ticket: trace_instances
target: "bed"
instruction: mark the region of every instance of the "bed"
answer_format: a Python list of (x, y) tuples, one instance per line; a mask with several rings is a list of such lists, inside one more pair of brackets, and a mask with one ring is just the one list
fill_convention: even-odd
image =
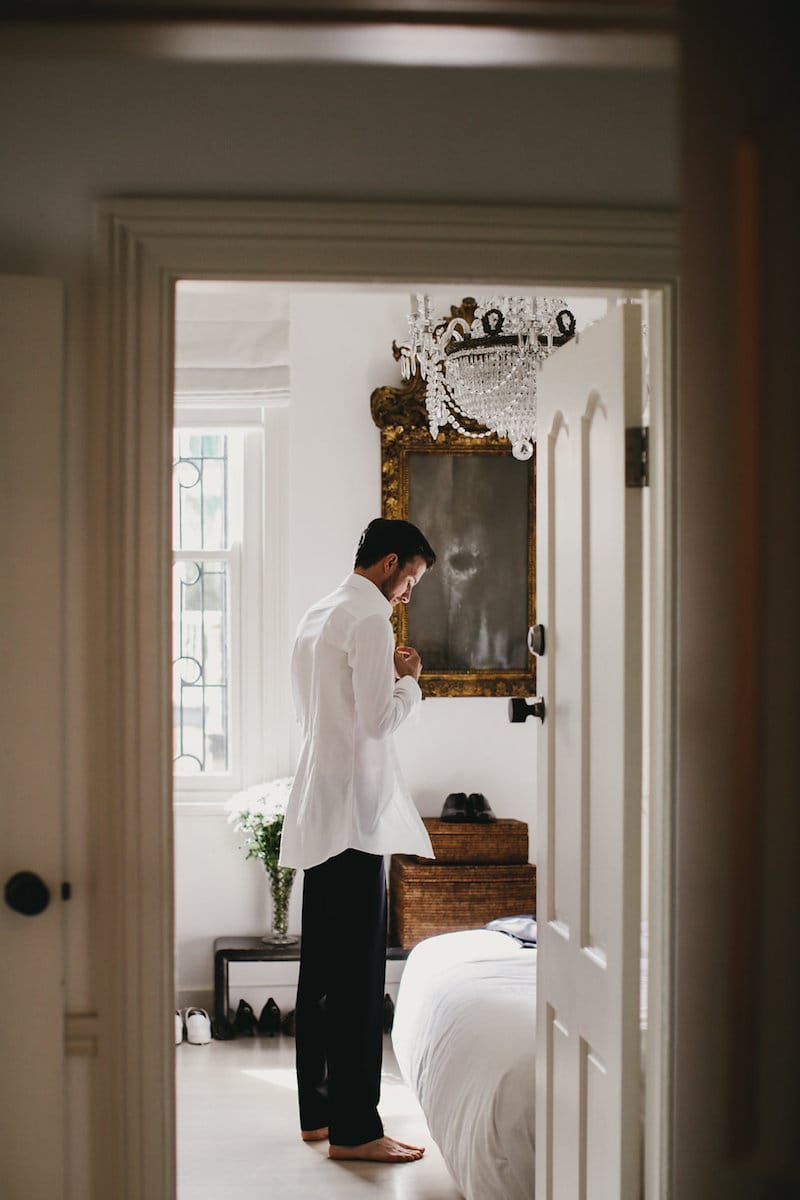
[(536, 952), (505, 933), (485, 928), (439, 935), (422, 941), (411, 950), (401, 980), (392, 1030), (392, 1042), (402, 1075), (419, 1100), (431, 1133), (455, 1181), (467, 1200), (530, 1200), (534, 1187), (534, 1126), (535, 980)]
[[(534, 1193), (534, 1097), (536, 1009), (536, 950), (501, 932), (485, 928), (437, 935), (418, 943), (410, 952), (400, 983), (392, 1030), (392, 1042), (401, 1073), (419, 1101), (432, 1136), (465, 1200), (530, 1200)], [(643, 1032), (646, 1021), (646, 935), (643, 929), (640, 1013)]]

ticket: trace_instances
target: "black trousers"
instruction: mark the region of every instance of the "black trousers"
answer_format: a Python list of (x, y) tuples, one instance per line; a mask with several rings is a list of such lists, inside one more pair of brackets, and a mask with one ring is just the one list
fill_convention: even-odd
[(300, 969), (296, 1009), (296, 1060), (301, 1130), (313, 1130), (328, 1126), (331, 1144), (357, 1146), (383, 1136), (383, 1127), (378, 1112), (382, 1060), (387, 908), (384, 857), (350, 849), (304, 872)]

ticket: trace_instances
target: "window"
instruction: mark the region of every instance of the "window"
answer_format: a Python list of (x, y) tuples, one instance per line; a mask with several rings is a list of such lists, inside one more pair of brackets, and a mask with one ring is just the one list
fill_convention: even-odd
[(173, 451), (173, 742), (175, 795), (177, 803), (223, 802), (233, 791), (285, 772), (290, 729), (285, 708), (288, 648), (286, 628), (284, 505), (285, 469), (285, 408), (260, 405), (242, 409), (181, 406), (177, 401)]
[(235, 652), (232, 635), (231, 606), (240, 609), (240, 563), (242, 547), (241, 505), (231, 504), (231, 466), (235, 490), (241, 483), (241, 434), (198, 430), (175, 431), (173, 466), (173, 657), (174, 771), (177, 776), (229, 773), (232, 765), (231, 728), (232, 670), (235, 678), (241, 656)]

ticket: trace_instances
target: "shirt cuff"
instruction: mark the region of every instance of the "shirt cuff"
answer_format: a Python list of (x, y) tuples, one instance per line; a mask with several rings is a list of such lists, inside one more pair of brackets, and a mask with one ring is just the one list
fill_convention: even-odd
[(402, 677), (395, 682), (395, 691), (399, 688), (408, 694), (410, 699), (415, 703), (420, 701), (422, 697), (421, 689), (417, 681), (411, 675)]

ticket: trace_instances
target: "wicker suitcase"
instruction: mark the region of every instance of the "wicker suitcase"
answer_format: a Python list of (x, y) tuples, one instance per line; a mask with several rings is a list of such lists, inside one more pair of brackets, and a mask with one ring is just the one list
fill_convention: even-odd
[[(453, 823), (434, 818), (422, 818), (430, 837), (437, 863), (464, 863), (521, 864), (529, 862), (528, 826), (526, 822), (514, 819), (500, 819), (491, 823)], [(421, 858), (419, 862), (430, 862)]]
[(423, 939), (440, 933), (480, 927), (498, 917), (523, 914), (535, 915), (536, 889), (536, 868), (531, 864), (435, 864), (412, 856), (396, 855), (391, 859), (390, 878), (390, 943), (394, 946), (409, 949)]

